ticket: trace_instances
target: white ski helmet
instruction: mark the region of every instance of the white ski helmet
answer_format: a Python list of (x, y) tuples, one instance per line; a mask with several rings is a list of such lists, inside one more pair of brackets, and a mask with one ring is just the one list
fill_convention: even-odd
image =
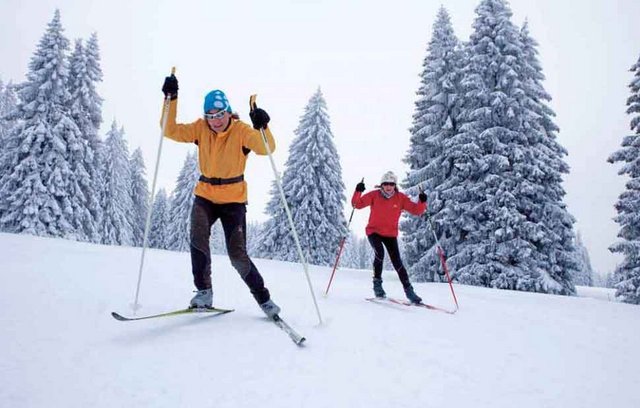
[(397, 184), (397, 177), (392, 171), (388, 171), (383, 174), (383, 175), (380, 182), (381, 186), (384, 183), (392, 183)]

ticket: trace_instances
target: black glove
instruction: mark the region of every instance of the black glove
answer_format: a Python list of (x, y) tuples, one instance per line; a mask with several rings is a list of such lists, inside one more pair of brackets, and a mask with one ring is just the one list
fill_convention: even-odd
[(426, 193), (422, 192), (420, 192), (418, 196), (418, 197), (421, 203), (422, 201), (423, 203), (427, 201), (427, 197)]
[(253, 125), (254, 129), (266, 129), (267, 125), (271, 119), (265, 110), (256, 107), (250, 111), (249, 115)]
[(171, 100), (175, 100), (178, 95), (178, 81), (174, 74), (170, 76), (166, 77), (162, 89), (163, 94), (164, 92), (165, 98), (169, 96)]
[(358, 183), (355, 189), (358, 192), (364, 192), (365, 190), (365, 184), (363, 182), (359, 182), (361, 183)]

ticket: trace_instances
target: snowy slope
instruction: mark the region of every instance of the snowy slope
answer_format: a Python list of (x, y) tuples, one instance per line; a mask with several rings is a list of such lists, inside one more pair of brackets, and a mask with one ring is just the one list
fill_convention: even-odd
[[(319, 326), (301, 265), (255, 259), (285, 319), (309, 339), (301, 349), (264, 317), (225, 257), (214, 258), (214, 303), (237, 310), (221, 317), (185, 316), (137, 322), (118, 322), (110, 316), (111, 310), (129, 314), (135, 291), (140, 249), (100, 246), (46, 238), (0, 234), (0, 407), (510, 407), (638, 407), (640, 308), (608, 301), (606, 290), (588, 289), (586, 297), (565, 297), (455, 286), (461, 308), (455, 316), (421, 309), (372, 304), (362, 299), (370, 294), (370, 272), (359, 270), (338, 270), (329, 297), (321, 296), (329, 276), (329, 268), (311, 267), (312, 280), (325, 323)], [(192, 294), (189, 255), (155, 250), (148, 252), (140, 296), (143, 307), (139, 315), (185, 307)], [(417, 292), (431, 303), (450, 307), (451, 299), (447, 284), (415, 284)], [(393, 273), (385, 272), (385, 287), (389, 295), (400, 296), (402, 291)]]

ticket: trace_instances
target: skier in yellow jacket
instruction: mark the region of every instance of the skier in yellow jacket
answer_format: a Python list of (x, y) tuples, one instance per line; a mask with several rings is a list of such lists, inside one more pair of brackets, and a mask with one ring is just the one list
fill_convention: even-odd
[(166, 97), (171, 97), (164, 136), (179, 142), (192, 143), (198, 145), (198, 156), (201, 175), (194, 191), (195, 197), (191, 213), (190, 246), (193, 278), (197, 292), (190, 302), (191, 308), (206, 308), (212, 306), (211, 259), (209, 244), (211, 227), (219, 218), (222, 224), (228, 255), (233, 266), (238, 272), (265, 314), (272, 319), (281, 310), (272, 300), (261, 275), (247, 254), (246, 245), (246, 219), (247, 185), (243, 175), (248, 155), (252, 152), (261, 155), (268, 154), (259, 129), (263, 129), (271, 152), (275, 150), (275, 141), (268, 127), (269, 115), (262, 109), (253, 106), (250, 115), (253, 127), (239, 120), (238, 115), (233, 112), (225, 94), (219, 90), (212, 91), (204, 97), (204, 117), (187, 124), (176, 124), (178, 82), (175, 76), (166, 77), (162, 90)]

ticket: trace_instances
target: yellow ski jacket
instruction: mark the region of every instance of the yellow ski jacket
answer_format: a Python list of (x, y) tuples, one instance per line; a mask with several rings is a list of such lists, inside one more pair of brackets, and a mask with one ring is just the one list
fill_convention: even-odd
[[(245, 168), (249, 150), (259, 155), (268, 155), (260, 131), (237, 119), (231, 118), (231, 123), (224, 132), (217, 133), (210, 129), (205, 119), (201, 118), (189, 124), (176, 124), (177, 106), (177, 99), (170, 102), (165, 132), (165, 136), (177, 142), (194, 143), (198, 146), (198, 156), (200, 172), (207, 178), (219, 178), (226, 179), (233, 178), (243, 175)], [(200, 180), (195, 187), (194, 194), (217, 204), (232, 203), (247, 203), (247, 181), (242, 181), (230, 184), (214, 185)], [(275, 151), (275, 141), (270, 130), (266, 129), (265, 134), (271, 152)]]

